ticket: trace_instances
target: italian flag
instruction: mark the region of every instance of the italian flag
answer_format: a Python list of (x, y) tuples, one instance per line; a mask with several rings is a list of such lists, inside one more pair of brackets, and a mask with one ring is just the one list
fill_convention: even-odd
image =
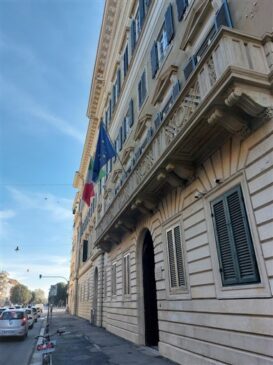
[(87, 174), (87, 178), (84, 186), (82, 198), (87, 205), (90, 206), (90, 203), (91, 199), (95, 194), (94, 189), (94, 185), (92, 179), (93, 161), (91, 157), (90, 161)]

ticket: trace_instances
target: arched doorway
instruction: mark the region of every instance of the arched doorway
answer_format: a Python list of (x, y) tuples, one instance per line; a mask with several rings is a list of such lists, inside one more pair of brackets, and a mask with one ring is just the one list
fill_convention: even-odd
[(91, 314), (91, 323), (95, 325), (97, 324), (97, 311), (98, 293), (98, 269), (96, 266), (94, 276), (94, 281), (93, 298), (93, 302)]
[(145, 345), (150, 346), (158, 346), (159, 337), (158, 320), (157, 301), (156, 290), (155, 273), (154, 250), (152, 237), (149, 231), (145, 232), (142, 251), (142, 259), (143, 293), (144, 309)]

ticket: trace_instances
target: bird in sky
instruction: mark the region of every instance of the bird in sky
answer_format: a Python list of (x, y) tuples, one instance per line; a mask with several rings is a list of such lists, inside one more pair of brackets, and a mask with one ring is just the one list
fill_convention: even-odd
[(19, 247), (17, 246), (15, 249), (16, 253), (17, 252), (19, 251)]

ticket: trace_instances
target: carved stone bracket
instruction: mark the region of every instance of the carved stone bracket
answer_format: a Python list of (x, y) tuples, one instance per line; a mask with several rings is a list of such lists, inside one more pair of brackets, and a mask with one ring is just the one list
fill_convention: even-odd
[(262, 105), (258, 102), (251, 96), (239, 88), (235, 88), (229, 95), (225, 100), (225, 104), (229, 107), (237, 106), (238, 107), (244, 111), (244, 112), (253, 117), (257, 117), (263, 113), (267, 107)]
[(226, 109), (218, 107), (216, 107), (213, 111), (208, 118), (208, 123), (211, 125), (219, 124), (223, 127), (229, 132), (233, 134), (237, 133), (241, 133), (246, 128), (248, 128), (247, 123), (247, 122), (242, 119), (238, 116), (232, 113)]
[(164, 180), (168, 182), (172, 187), (176, 187), (183, 186), (185, 182), (185, 181), (178, 176), (175, 172), (171, 171), (167, 172), (167, 170), (166, 169), (166, 173), (162, 169), (157, 176), (157, 180), (160, 182), (164, 181)]
[(147, 194), (143, 193), (145, 194), (141, 194), (138, 200), (140, 200), (144, 205), (147, 209), (154, 211), (156, 208), (158, 203), (157, 199), (153, 196), (149, 194), (145, 193)]
[(136, 201), (132, 204), (131, 209), (134, 210), (136, 209), (140, 211), (142, 214), (147, 215), (151, 214), (152, 212), (152, 210), (148, 209), (144, 204), (142, 200), (138, 199), (136, 199)]
[(132, 228), (129, 227), (129, 225), (122, 221), (118, 221), (115, 226), (116, 229), (121, 229), (122, 231), (132, 233), (133, 229), (132, 231)]
[(113, 243), (114, 244), (119, 244), (120, 242), (120, 240), (118, 236), (112, 233), (110, 234), (112, 235), (107, 234), (104, 238), (104, 242), (105, 241), (111, 244)]
[(178, 164), (170, 162), (170, 163), (167, 164), (165, 168), (167, 172), (175, 172), (181, 179), (186, 180), (190, 179), (192, 177), (194, 172), (194, 168), (190, 162), (186, 162), (182, 163), (181, 162)]
[(273, 117), (273, 107), (267, 107), (263, 113), (262, 112), (261, 118), (265, 120), (266, 121), (271, 120)]
[(111, 250), (111, 246), (112, 246), (110, 242), (100, 242), (100, 248), (101, 248), (103, 252), (105, 252), (109, 253)]

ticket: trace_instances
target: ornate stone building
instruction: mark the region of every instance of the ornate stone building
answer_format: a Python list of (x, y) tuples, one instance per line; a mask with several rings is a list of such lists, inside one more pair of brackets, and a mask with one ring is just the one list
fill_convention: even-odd
[[(180, 364), (272, 364), (273, 304), (273, 80), (273, 2), (269, 0), (127, 0), (106, 0), (87, 112), (89, 123), (80, 166), (73, 184), (78, 189), (73, 208), (75, 214), (69, 295), (69, 305), (71, 312), (137, 344), (157, 346), (161, 354)], [(106, 175), (96, 186), (96, 194), (89, 209), (81, 198), (90, 158), (94, 155), (99, 122), (104, 123), (119, 155), (105, 166)]]

